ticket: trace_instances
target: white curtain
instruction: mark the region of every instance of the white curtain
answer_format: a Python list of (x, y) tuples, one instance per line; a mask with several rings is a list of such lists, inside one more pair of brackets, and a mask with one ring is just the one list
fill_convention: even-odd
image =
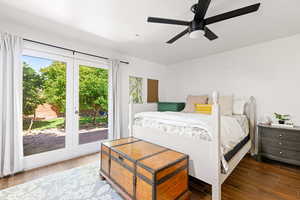
[(121, 138), (121, 86), (120, 61), (118, 60), (112, 60), (111, 63), (111, 100), (112, 98), (111, 107), (111, 130), (113, 135), (113, 139), (117, 139)]
[(22, 98), (22, 61), (21, 61), (23, 41), (21, 37), (16, 36), (5, 33), (1, 33), (0, 44), (0, 134), (0, 177), (10, 175), (23, 170), (23, 155), (22, 132), (22, 115), (21, 106)]

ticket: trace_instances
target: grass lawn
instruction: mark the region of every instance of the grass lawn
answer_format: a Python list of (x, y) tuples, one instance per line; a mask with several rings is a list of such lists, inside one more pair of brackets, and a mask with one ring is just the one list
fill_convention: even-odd
[[(34, 121), (32, 128), (32, 130), (42, 130), (54, 128), (63, 128), (65, 119), (63, 118), (57, 118), (55, 119), (39, 121)], [(93, 118), (91, 117), (80, 117), (80, 126), (85, 126), (93, 123)], [(97, 117), (96, 119), (96, 123), (107, 123), (107, 117)], [(28, 130), (30, 123), (31, 122), (27, 120), (23, 120), (23, 130)]]

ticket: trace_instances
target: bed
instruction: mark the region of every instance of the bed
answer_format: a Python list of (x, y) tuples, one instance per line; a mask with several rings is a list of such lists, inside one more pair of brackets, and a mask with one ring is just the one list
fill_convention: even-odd
[[(256, 110), (255, 100), (252, 96), (246, 104), (244, 116), (238, 116), (226, 117), (220, 115), (220, 106), (218, 102), (218, 93), (214, 92), (212, 96), (213, 100), (212, 114), (209, 116), (189, 113), (166, 113), (148, 112), (136, 113), (132, 102), (130, 100), (129, 113), (129, 129), (130, 135), (148, 141), (188, 154), (190, 158), (190, 175), (207, 183), (212, 185), (212, 200), (221, 200), (221, 186), (222, 184), (242, 159), (249, 151), (255, 153), (255, 138)], [(186, 127), (187, 123), (193, 130), (177, 129), (173, 127)], [(240, 129), (244, 129), (242, 133)], [(247, 125), (245, 126), (245, 120)], [(230, 139), (227, 137), (233, 137)]]

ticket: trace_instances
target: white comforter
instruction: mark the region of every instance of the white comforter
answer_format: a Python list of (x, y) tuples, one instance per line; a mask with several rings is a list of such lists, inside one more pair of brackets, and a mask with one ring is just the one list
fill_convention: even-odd
[[(135, 125), (138, 125), (151, 128), (165, 128), (164, 130), (167, 132), (175, 132), (181, 135), (197, 138), (203, 139), (212, 140), (213, 136), (211, 135), (212, 121), (212, 115), (207, 115), (195, 113), (166, 112), (143, 112), (135, 115)], [(231, 150), (241, 141), (248, 135), (248, 132), (245, 132), (241, 126), (236, 118), (228, 116), (221, 116), (221, 148), (224, 155)], [(166, 129), (166, 127), (172, 127), (172, 129)]]

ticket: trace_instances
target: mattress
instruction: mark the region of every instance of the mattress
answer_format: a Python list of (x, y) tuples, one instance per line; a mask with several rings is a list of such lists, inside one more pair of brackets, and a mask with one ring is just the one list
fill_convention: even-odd
[(231, 150), (224, 155), (225, 160), (228, 162), (239, 152), (239, 150), (243, 148), (245, 144), (246, 145), (248, 142), (249, 140), (250, 142), (250, 136), (249, 134), (240, 142)]
[(232, 115), (231, 117), (235, 118), (242, 128), (246, 135), (250, 134), (249, 133), (249, 129), (250, 131), (249, 126), (249, 121), (246, 115)]
[(228, 163), (235, 155), (235, 154), (239, 152), (239, 150), (243, 148), (243, 146), (247, 144), (250, 139), (249, 128), (249, 121), (246, 115), (232, 115), (232, 117), (236, 119), (246, 134), (247, 136), (237, 144), (236, 145), (236, 146), (227, 152), (224, 156), (225, 159)]

